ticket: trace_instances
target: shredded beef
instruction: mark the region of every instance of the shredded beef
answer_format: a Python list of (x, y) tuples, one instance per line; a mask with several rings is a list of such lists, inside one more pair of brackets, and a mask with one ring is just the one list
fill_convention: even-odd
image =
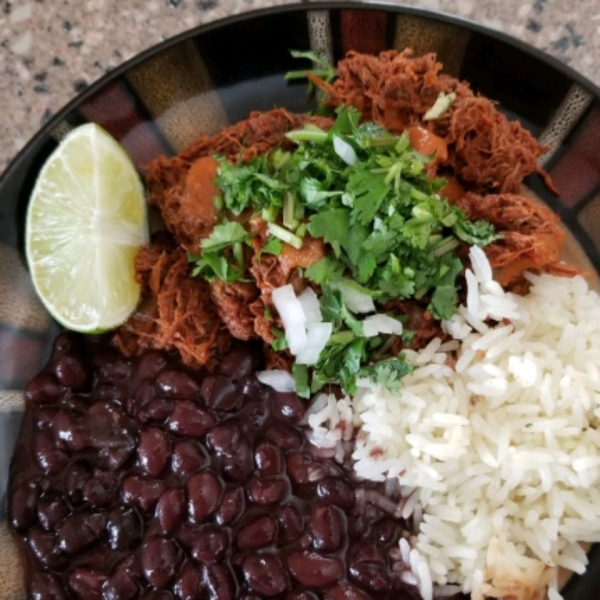
[(566, 235), (560, 225), (559, 217), (540, 202), (520, 195), (506, 194), (480, 196), (473, 194), (467, 194), (456, 203), (463, 209), (470, 220), (486, 220), (493, 224), (501, 237), (484, 248), (491, 265), (495, 268), (495, 279), (504, 286), (516, 280), (528, 269), (536, 269), (549, 268), (560, 259)]
[[(519, 123), (510, 121), (497, 109), (492, 101), (474, 94), (467, 84), (440, 72), (442, 68), (434, 53), (413, 58), (411, 49), (401, 52), (389, 51), (373, 56), (350, 52), (338, 65), (339, 78), (331, 85), (313, 77), (313, 81), (328, 94), (327, 104), (333, 107), (342, 104), (355, 106), (361, 112), (364, 120), (377, 122), (392, 132), (398, 133), (414, 125), (424, 125), (447, 142), (449, 152), (446, 164), (466, 188), (479, 192), (518, 192), (524, 177), (538, 171), (550, 187), (554, 189), (549, 178), (537, 165), (537, 159), (545, 150)], [(422, 117), (433, 105), (441, 92), (457, 94), (455, 102), (441, 118), (423, 122)]]
[(219, 193), (212, 185), (217, 169), (217, 163), (209, 156), (222, 155), (232, 162), (246, 162), (278, 146), (290, 147), (291, 143), (285, 137), (285, 133), (293, 129), (301, 128), (307, 122), (313, 123), (325, 129), (331, 127), (332, 119), (293, 114), (281, 109), (276, 109), (263, 113), (253, 112), (248, 119), (224, 129), (214, 136), (202, 135), (194, 142), (175, 157), (160, 156), (151, 163), (146, 180), (150, 203), (159, 209), (167, 228), (188, 252), (198, 252), (200, 241), (209, 235), (215, 223), (213, 196)]
[(250, 305), (258, 296), (260, 292), (255, 283), (239, 281), (227, 284), (216, 277), (210, 284), (210, 294), (219, 316), (233, 337), (242, 340), (248, 340), (256, 336), (254, 328), (254, 316), (250, 309)]
[(205, 366), (210, 369), (218, 363), (219, 358), (230, 346), (231, 336), (223, 326), (211, 301), (208, 283), (201, 279), (189, 277), (187, 254), (179, 247), (175, 247), (163, 241), (159, 241), (152, 246), (142, 246), (136, 257), (137, 279), (141, 285), (144, 300), (137, 311), (118, 331), (112, 341), (127, 356), (137, 355), (148, 349), (177, 349), (185, 363), (193, 367)]
[[(135, 262), (144, 297), (139, 309), (115, 336), (115, 343), (129, 356), (148, 348), (170, 348), (179, 350), (184, 361), (193, 366), (211, 366), (234, 338), (245, 340), (259, 338), (266, 344), (268, 367), (290, 369), (290, 353), (272, 351), (269, 344), (275, 339), (274, 329), (283, 327), (271, 299), (272, 290), (290, 283), (298, 294), (309, 284), (300, 273), (325, 255), (324, 241), (307, 236), (300, 251), (284, 243), (280, 256), (261, 252), (267, 240), (266, 223), (256, 215), (246, 223), (252, 236), (252, 246), (246, 248), (247, 281), (228, 284), (216, 279), (210, 284), (199, 278), (190, 278), (186, 252), (198, 253), (202, 239), (207, 238), (218, 221), (213, 198), (221, 192), (213, 186), (218, 166), (215, 155), (223, 156), (232, 163), (248, 161), (277, 147), (292, 148), (284, 133), (312, 122), (327, 131), (333, 119), (292, 114), (280, 108), (263, 113), (253, 112), (249, 118), (209, 137), (202, 135), (174, 158), (160, 157), (153, 161), (146, 178), (151, 204), (159, 209), (171, 237), (167, 236), (140, 250)], [(517, 123), (508, 121), (492, 102), (473, 93), (469, 85), (441, 72), (442, 66), (433, 54), (413, 58), (411, 50), (382, 52), (378, 57), (350, 52), (338, 65), (339, 78), (331, 85), (310, 74), (310, 79), (327, 93), (328, 106), (351, 105), (361, 111), (363, 120), (375, 121), (396, 134), (406, 130), (416, 151), (436, 157), (427, 165), (428, 174), (449, 176), (449, 184), (441, 193), (464, 210), (470, 220), (485, 219), (493, 224), (502, 237), (485, 248), (498, 281), (514, 291), (526, 291), (528, 283), (522, 274), (528, 269), (539, 269), (570, 276), (581, 271), (558, 263), (565, 237), (557, 216), (544, 205), (517, 194), (524, 177), (536, 171), (552, 185), (535, 160), (544, 151), (529, 133)], [(393, 302), (384, 309), (408, 316), (407, 327), (416, 332), (410, 347), (421, 348), (433, 337), (442, 335), (439, 325), (431, 316), (424, 302)], [(423, 117), (442, 92), (456, 94), (453, 105), (439, 119), (423, 121)], [(466, 246), (458, 249), (463, 261), (467, 261)]]

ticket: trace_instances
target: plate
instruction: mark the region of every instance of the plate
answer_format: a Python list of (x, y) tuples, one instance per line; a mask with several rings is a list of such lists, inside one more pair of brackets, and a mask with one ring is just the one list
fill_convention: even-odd
[[(284, 73), (298, 67), (289, 50), (310, 48), (336, 61), (350, 49), (374, 54), (385, 49), (412, 47), (417, 54), (435, 51), (449, 74), (468, 81), (476, 91), (497, 101), (499, 109), (520, 122), (549, 150), (540, 160), (561, 192), (560, 199), (548, 192), (537, 175), (529, 178), (526, 185), (559, 214), (577, 242), (574, 252), (599, 270), (600, 260), (600, 90), (583, 77), (556, 60), (516, 40), (458, 18), (391, 5), (320, 2), (316, 5), (288, 5), (244, 14), (194, 29), (167, 41), (135, 57), (91, 86), (48, 122), (11, 163), (0, 181), (0, 440), (0, 600), (16, 600), (24, 597), (19, 559), (8, 533), (6, 519), (6, 488), (10, 458), (23, 412), (22, 388), (44, 363), (58, 329), (37, 300), (24, 265), (23, 228), (27, 201), (39, 169), (60, 140), (71, 128), (88, 121), (98, 122), (124, 145), (141, 172), (155, 155), (176, 153), (203, 131), (208, 134), (246, 117), (251, 110), (265, 110), (278, 106), (300, 113), (313, 109), (313, 100), (306, 94), (304, 84), (290, 85), (283, 80)], [(573, 577), (564, 590), (565, 600), (591, 600), (600, 582), (600, 547), (593, 547), (587, 575)]]

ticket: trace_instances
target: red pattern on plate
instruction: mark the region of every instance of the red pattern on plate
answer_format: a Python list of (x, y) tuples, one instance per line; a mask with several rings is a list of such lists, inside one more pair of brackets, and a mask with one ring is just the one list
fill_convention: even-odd
[(344, 54), (351, 50), (369, 54), (377, 54), (386, 49), (386, 41), (387, 16), (386, 12), (375, 10), (342, 10), (340, 14), (342, 50)]
[(138, 168), (142, 170), (158, 155), (165, 153), (165, 149), (150, 123), (144, 119), (137, 109), (130, 93), (120, 86), (118, 80), (109, 84), (85, 102), (79, 109), (80, 113), (87, 119), (100, 125), (118, 140), (127, 151)]
[(561, 201), (565, 206), (572, 207), (580, 202), (600, 184), (600, 110), (597, 108), (582, 132), (567, 149), (564, 155), (559, 158), (550, 171), (553, 180), (561, 195)]

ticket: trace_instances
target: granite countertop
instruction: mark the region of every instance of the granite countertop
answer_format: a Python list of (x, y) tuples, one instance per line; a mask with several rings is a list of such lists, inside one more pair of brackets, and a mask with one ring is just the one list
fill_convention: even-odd
[[(294, 0), (127, 0), (15, 0), (0, 2), (0, 172), (39, 128), (69, 100), (108, 71), (143, 50), (186, 29), (236, 13), (277, 5), (290, 4)], [(403, 4), (454, 14), (503, 31), (551, 54), (600, 84), (600, 6), (596, 0), (503, 0), (404, 0)], [(318, 4), (320, 0), (310, 0), (310, 4)]]

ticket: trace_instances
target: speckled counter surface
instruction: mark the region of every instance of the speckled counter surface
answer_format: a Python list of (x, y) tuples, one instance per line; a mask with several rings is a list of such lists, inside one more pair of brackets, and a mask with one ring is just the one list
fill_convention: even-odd
[[(146, 48), (189, 28), (233, 14), (270, 6), (289, 4), (291, 0), (15, 0), (0, 2), (0, 173), (23, 146), (48, 119), (79, 92), (107, 72)], [(595, 0), (425, 0), (406, 0), (403, 4), (454, 14), (503, 31), (549, 53), (583, 73), (595, 83), (600, 85), (600, 3)]]

